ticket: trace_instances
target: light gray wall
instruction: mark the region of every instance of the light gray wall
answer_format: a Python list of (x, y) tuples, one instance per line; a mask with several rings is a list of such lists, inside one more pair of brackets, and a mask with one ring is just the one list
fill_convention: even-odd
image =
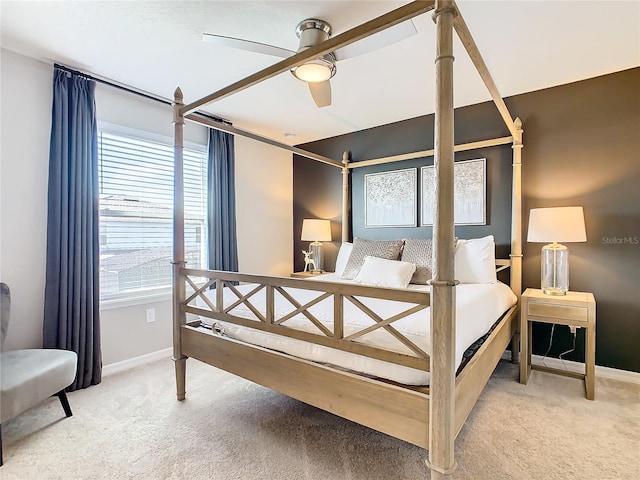
[(287, 276), (292, 272), (292, 232), (293, 212), (292, 208), (293, 188), (293, 177), (292, 154), (284, 150), (241, 137), (235, 137), (236, 163), (236, 198), (239, 271), (247, 273)]
[(45, 274), (47, 187), (49, 145), (52, 98), (52, 66), (30, 60), (2, 49), (0, 53), (0, 214), (0, 279), (10, 286), (12, 294), (12, 316), (5, 344), (6, 349), (42, 347), (42, 322)]
[[(12, 288), (12, 319), (5, 345), (8, 349), (41, 347), (45, 272), (47, 189), (50, 125), (52, 98), (52, 65), (1, 49), (1, 142), (0, 185), (0, 279)], [(291, 232), (292, 166), (291, 154), (246, 139), (236, 139), (236, 192), (239, 216), (252, 221), (239, 221), (238, 234), (240, 267), (255, 273), (288, 274), (291, 270)], [(172, 345), (171, 302), (168, 298), (140, 304), (124, 304), (101, 308), (101, 323), (103, 363), (109, 365), (168, 348)], [(99, 121), (173, 137), (172, 116), (170, 107), (98, 84), (96, 90), (97, 116)], [(187, 123), (184, 140), (206, 144), (206, 128)], [(146, 311), (149, 307), (155, 309), (156, 322), (146, 323)]]

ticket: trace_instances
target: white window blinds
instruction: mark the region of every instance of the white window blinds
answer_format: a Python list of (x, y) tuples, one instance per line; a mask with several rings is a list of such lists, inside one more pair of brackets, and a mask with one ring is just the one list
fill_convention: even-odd
[[(99, 131), (100, 248), (100, 280), (101, 300), (114, 300), (122, 298), (141, 297), (170, 291), (172, 274), (173, 176), (173, 145), (106, 131)], [(184, 149), (185, 227), (185, 258), (191, 268), (206, 268), (206, 148), (198, 149)]]

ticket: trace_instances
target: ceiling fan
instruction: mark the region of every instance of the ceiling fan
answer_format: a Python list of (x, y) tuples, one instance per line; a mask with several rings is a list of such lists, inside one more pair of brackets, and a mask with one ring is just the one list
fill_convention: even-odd
[[(336, 74), (336, 62), (364, 54), (402, 40), (417, 33), (416, 28), (411, 20), (407, 20), (354, 43), (307, 62), (291, 69), (291, 73), (300, 80), (308, 83), (311, 94), (318, 107), (324, 107), (331, 104), (331, 90), (330, 79)], [(295, 30), (296, 34), (299, 39), (299, 46), (297, 51), (293, 51), (279, 47), (243, 39), (212, 34), (204, 33), (202, 37), (203, 41), (221, 46), (235, 48), (285, 58), (319, 44), (330, 38), (332, 31), (331, 25), (323, 20), (310, 18), (299, 22)]]

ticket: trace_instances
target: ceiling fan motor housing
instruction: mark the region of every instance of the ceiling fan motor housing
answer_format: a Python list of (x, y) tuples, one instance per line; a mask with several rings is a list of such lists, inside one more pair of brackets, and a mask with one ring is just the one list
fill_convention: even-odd
[[(296, 34), (300, 40), (299, 44), (298, 53), (325, 41), (330, 37), (332, 30), (330, 24), (320, 19), (307, 19), (300, 22), (296, 28)], [(336, 60), (335, 56), (331, 51), (321, 57), (309, 61), (301, 66), (292, 68), (291, 73), (298, 78), (307, 81), (311, 81), (302, 77), (299, 71), (297, 75), (295, 71), (302, 67), (315, 65), (324, 67), (328, 73), (328, 78), (323, 78), (319, 81), (325, 81), (334, 76), (336, 72), (335, 64)]]
[(298, 52), (327, 40), (331, 35), (332, 29), (329, 23), (319, 19), (307, 19), (300, 22), (296, 27), (296, 35), (300, 40)]

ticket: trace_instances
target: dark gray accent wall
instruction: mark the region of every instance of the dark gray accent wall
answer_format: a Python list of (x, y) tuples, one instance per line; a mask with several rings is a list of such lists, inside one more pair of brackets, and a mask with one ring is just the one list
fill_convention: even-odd
[[(342, 169), (298, 156), (294, 154), (293, 198), (294, 266), (294, 271), (303, 271), (304, 265), (302, 250), (308, 250), (309, 242), (301, 242), (302, 221), (306, 218), (318, 218), (331, 220), (333, 242), (323, 242), (323, 249), (325, 258), (324, 269), (328, 271), (333, 271), (341, 239), (342, 211)], [(342, 158), (342, 152), (336, 158)], [(296, 170), (299, 174), (295, 174)]]
[[(511, 110), (521, 116), (525, 126), (523, 161), (524, 230), (526, 235), (529, 209), (537, 207), (579, 205), (584, 206), (587, 242), (568, 244), (570, 255), (570, 290), (594, 292), (597, 305), (596, 361), (599, 365), (640, 372), (640, 262), (640, 67), (630, 70), (511, 98), (509, 104)], [(524, 286), (537, 288), (540, 283), (540, 244), (524, 242)], [(544, 354), (548, 346), (550, 326), (537, 325), (534, 334), (534, 353)], [(561, 341), (555, 343), (550, 353), (554, 356), (571, 348), (571, 337), (566, 328), (557, 329)], [(577, 345), (578, 355), (565, 357), (583, 361), (584, 332), (579, 332)]]
[[(580, 205), (584, 207), (588, 242), (570, 244), (570, 286), (571, 290), (594, 292), (597, 304), (596, 364), (640, 373), (640, 350), (636, 347), (640, 334), (640, 115), (640, 67), (629, 70), (570, 84), (507, 98), (506, 102), (512, 115), (522, 118), (524, 131), (523, 168), (523, 239), (524, 261), (523, 286), (537, 288), (540, 284), (540, 244), (528, 244), (526, 240), (529, 209), (538, 207)], [(433, 148), (433, 114), (307, 144), (300, 147), (339, 160), (345, 150), (351, 150), (353, 161), (400, 154)], [(334, 241), (327, 250), (327, 270), (333, 266), (340, 241), (341, 169), (294, 156), (294, 243), (297, 252), (302, 244), (299, 239), (302, 217), (333, 219)], [(479, 236), (491, 231), (496, 237), (500, 250), (508, 244), (510, 216), (507, 205), (511, 187), (510, 149), (507, 145), (458, 154), (456, 160), (486, 157), (488, 170), (488, 225), (484, 227), (458, 227), (455, 233), (461, 237)], [(456, 144), (509, 135), (493, 104), (489, 102), (455, 110), (455, 134)], [(400, 237), (386, 229), (363, 229), (361, 214), (363, 173), (429, 164), (432, 158), (355, 170), (352, 177), (354, 196), (354, 231), (364, 237), (377, 238)], [(572, 347), (572, 337), (565, 326), (556, 329), (550, 355), (555, 357)], [(549, 344), (550, 326), (535, 324), (533, 353), (544, 354)], [(579, 330), (575, 352), (564, 357), (569, 360), (584, 361), (584, 332)], [(403, 229), (405, 237), (430, 236), (430, 227)], [(295, 268), (300, 268), (301, 254), (295, 253)]]
[[(473, 238), (493, 234), (496, 240), (498, 254), (504, 256), (509, 254), (510, 246), (511, 176), (512, 154), (511, 146), (500, 146), (468, 152), (461, 152), (455, 156), (456, 161), (468, 160), (478, 158), (486, 158), (487, 179), (486, 192), (486, 209), (487, 221), (485, 226), (456, 226), (455, 235), (460, 238)], [(366, 228), (364, 220), (364, 178), (366, 174), (409, 168), (417, 168), (417, 223), (420, 224), (421, 202), (420, 167), (433, 164), (433, 156), (396, 163), (352, 169), (353, 213), (353, 236), (372, 239), (425, 238), (432, 238), (433, 226), (426, 226), (395, 228)]]

